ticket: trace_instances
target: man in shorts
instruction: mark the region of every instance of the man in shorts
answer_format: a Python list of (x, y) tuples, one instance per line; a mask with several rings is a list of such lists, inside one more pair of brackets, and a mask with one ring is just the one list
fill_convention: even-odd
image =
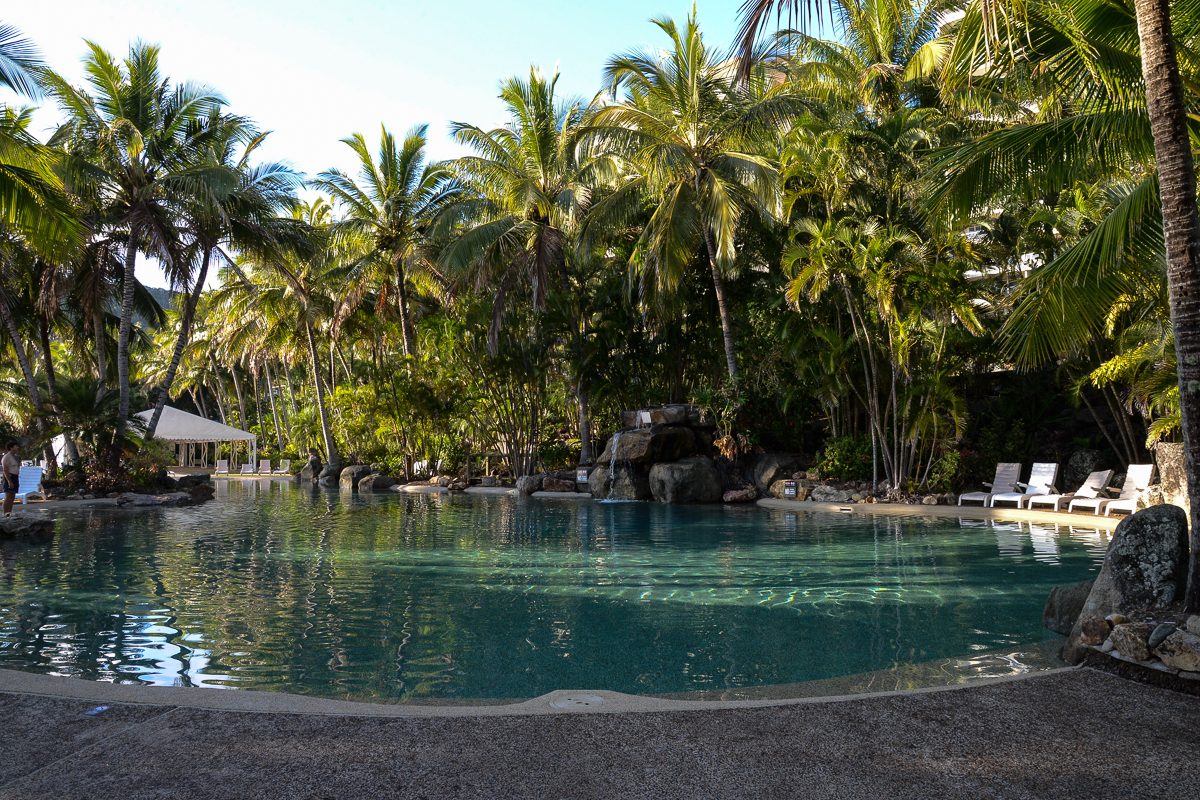
[(0, 467), (2, 471), (4, 497), (3, 502), (3, 514), (6, 515), (10, 513), (14, 504), (15, 496), (19, 489), (19, 478), (21, 462), (18, 452), (19, 444), (11, 440), (6, 446), (6, 451), (0, 461)]

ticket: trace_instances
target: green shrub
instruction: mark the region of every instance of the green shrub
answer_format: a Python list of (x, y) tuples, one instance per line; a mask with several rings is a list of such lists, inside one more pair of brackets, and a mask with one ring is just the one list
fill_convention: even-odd
[(872, 478), (872, 461), (870, 440), (864, 437), (842, 436), (827, 439), (819, 460), (817, 466), (821, 478), (837, 480), (864, 480)]

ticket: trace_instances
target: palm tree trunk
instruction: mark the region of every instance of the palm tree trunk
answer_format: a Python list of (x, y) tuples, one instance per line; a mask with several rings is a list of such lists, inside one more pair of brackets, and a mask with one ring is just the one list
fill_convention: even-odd
[(203, 400), (203, 395), (202, 386), (198, 384), (192, 391), (193, 400), (201, 414), (206, 419), (210, 418)]
[(1169, 0), (1135, 0), (1148, 111), (1154, 138), (1162, 204), (1171, 315), (1176, 344), (1182, 434), (1184, 438), (1191, 514), (1190, 563), (1184, 602), (1186, 611), (1200, 612), (1200, 263), (1200, 211), (1197, 206), (1195, 173), (1177, 56), (1171, 28)]
[(588, 392), (580, 386), (576, 392), (578, 404), (581, 447), (580, 463), (586, 465), (592, 463), (591, 432), (589, 414), (589, 403)]
[(256, 370), (251, 373), (254, 394), (256, 413), (256, 422), (260, 429), (260, 436), (264, 441), (264, 450), (266, 438), (264, 427), (259, 386), (259, 377)]
[(93, 315), (93, 328), (96, 344), (97, 378), (99, 382), (96, 398), (97, 403), (107, 394), (107, 362), (104, 314), (102, 307), (98, 306)]
[(340, 466), (340, 461), (330, 427), (324, 399), (321, 377), (321, 368), (318, 358), (311, 324), (306, 321), (305, 325), (317, 403), (327, 457), (327, 463), (334, 466)]
[(129, 347), (131, 335), (135, 277), (135, 269), (138, 235), (137, 227), (133, 226), (130, 231), (125, 257), (123, 291), (117, 353), (118, 382), (120, 393), (116, 434), (118, 439), (125, 433), (130, 404)]
[(290, 365), (284, 360), (284, 369), (287, 382), (292, 413), (293, 416), (298, 413), (298, 407)]
[[(49, 325), (46, 319), (39, 316), (39, 332), (41, 341), (44, 369), (46, 373), (47, 391), (51, 407), (58, 407), (58, 402), (56, 380), (56, 374), (53, 363)], [(64, 453), (69, 463), (77, 463), (79, 459), (78, 451), (74, 442), (70, 435), (64, 433)], [(51, 469), (50, 478), (57, 478), (58, 470), (57, 460), (53, 456), (53, 449), (52, 444), (48, 443), (48, 447), (51, 457), (47, 459)]]
[(249, 425), (247, 417), (244, 396), (241, 385), (237, 375), (237, 366), (235, 363), (230, 370), (234, 384), (238, 402), (240, 418), (240, 423), (244, 430), (248, 430)]
[(715, 243), (709, 225), (704, 225), (706, 248), (711, 269), (719, 309), (729, 377), (736, 388), (739, 380), (732, 315), (724, 281), (717, 267)]
[(264, 370), (268, 393), (268, 398), (274, 423), (277, 442), (277, 447), (279, 452), (283, 452), (284, 448), (280, 418), (276, 404), (274, 388), (272, 384), (269, 362), (264, 365)]
[(9, 337), (27, 385), (27, 390), (34, 407), (36, 416), (36, 422), (39, 432), (44, 435), (47, 431), (46, 420), (42, 414), (44, 410), (36, 378), (29, 361), (27, 353), (22, 345), (22, 340), (9, 306), (7, 292), (0, 286), (0, 314), (1, 320)]
[(414, 356), (416, 352), (415, 332), (410, 319), (406, 286), (405, 274), (402, 259), (397, 259), (397, 283), (399, 311), (401, 318), (403, 345), (405, 356), (410, 357)]
[(188, 295), (181, 321), (180, 328), (170, 364), (162, 385), (156, 405), (145, 435), (145, 439), (152, 439), (164, 408), (184, 351), (190, 337), (190, 330), (194, 317), (195, 308), (203, 288), (209, 266), (212, 248), (206, 246), (201, 266), (192, 292)]
[(268, 367), (273, 378), (275, 390), (279, 395), (278, 405), (278, 414), (282, 421), (284, 427), (290, 429), (290, 421), (287, 404), (283, 402), (283, 385), (279, 378), (279, 370), (274, 364), (269, 362)]
[(222, 424), (229, 424), (228, 421), (224, 403), (222, 397), (225, 392), (224, 384), (220, 377), (220, 371), (210, 351), (209, 356), (209, 362), (213, 370), (214, 379), (218, 382), (214, 394), (214, 398), (218, 408)]

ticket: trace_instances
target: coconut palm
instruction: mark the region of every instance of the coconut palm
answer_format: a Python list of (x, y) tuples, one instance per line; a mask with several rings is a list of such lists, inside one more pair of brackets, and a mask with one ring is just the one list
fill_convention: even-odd
[(342, 314), (352, 313), (363, 288), (375, 286), (380, 312), (394, 292), (401, 325), (404, 353), (410, 357), (416, 354), (416, 340), (410, 313), (407, 282), (416, 279), (428, 284), (431, 277), (436, 283), (440, 278), (433, 266), (427, 245), (429, 231), (438, 215), (458, 196), (460, 189), (451, 172), (441, 163), (428, 164), (425, 155), (427, 125), (421, 125), (409, 130), (399, 148), (394, 136), (382, 125), (378, 161), (374, 160), (362, 134), (356, 133), (342, 140), (360, 159), (359, 181), (335, 169), (322, 172), (312, 184), (315, 189), (327, 191), (343, 215), (331, 228), (334, 234), (369, 238), (373, 245), (356, 266), (356, 282), (360, 288), (341, 309)]
[[(588, 158), (580, 146), (589, 110), (580, 98), (561, 98), (556, 95), (557, 74), (548, 79), (532, 67), (527, 81), (514, 76), (502, 82), (500, 96), (507, 106), (509, 124), (487, 131), (461, 122), (451, 125), (457, 142), (472, 148), (477, 154), (456, 159), (453, 166), (468, 189), (447, 217), (461, 227), (459, 232), (442, 251), (441, 260), (449, 275), (470, 276), (477, 285), (487, 285), (494, 294), (488, 337), (490, 354), (497, 353), (500, 328), (518, 280), (528, 283), (535, 311), (544, 311), (551, 287), (556, 282), (563, 303), (571, 304), (573, 294), (566, 252), (590, 204), (593, 184), (613, 174), (614, 161), (608, 157)], [(576, 374), (570, 385), (579, 409), (583, 463), (591, 463), (588, 391)], [(568, 324), (578, 330), (578, 314)]]
[(214, 293), (213, 305), (225, 318), (242, 320), (262, 317), (264, 325), (280, 328), (286, 324), (293, 335), (299, 333), (309, 358), (309, 368), (328, 464), (336, 466), (341, 462), (331, 426), (321, 360), (317, 352), (317, 338), (320, 331), (332, 327), (345, 276), (362, 257), (362, 252), (340, 250), (336, 240), (331, 240), (328, 231), (333, 221), (331, 205), (321, 197), (312, 202), (303, 202), (293, 210), (293, 219), (311, 240), (307, 248), (294, 247), (266, 258), (248, 257), (224, 270), (226, 279), (222, 288)]
[(938, 104), (938, 88), (934, 79), (954, 39), (942, 29), (942, 18), (954, 2), (946, 0), (832, 0), (835, 40), (820, 39), (800, 31), (791, 31), (780, 35), (780, 44), (791, 56), (788, 72), (798, 88), (806, 94), (844, 107), (864, 109), (872, 113), (890, 114), (905, 106)]
[(84, 64), (90, 90), (75, 87), (53, 72), (46, 72), (49, 93), (58, 101), (68, 120), (51, 140), (79, 162), (75, 193), (98, 201), (104, 210), (103, 219), (112, 239), (121, 238), (124, 252), (123, 288), (118, 334), (117, 356), (119, 439), (129, 414), (130, 390), (129, 350), (133, 316), (136, 259), (139, 249), (155, 257), (176, 277), (186, 269), (178, 218), (179, 206), (187, 200), (207, 199), (213, 202), (235, 187), (237, 176), (226, 166), (198, 160), (188, 134), (223, 102), (213, 91), (187, 82), (173, 87), (159, 69), (159, 48), (140, 42), (133, 43), (126, 58), (120, 62), (98, 45), (89, 42)]
[(629, 170), (619, 189), (597, 207), (594, 222), (609, 221), (647, 196), (654, 207), (650, 221), (643, 229), (631, 264), (646, 278), (652, 289), (668, 294), (675, 290), (698, 253), (704, 252), (718, 302), (729, 379), (736, 385), (738, 378), (733, 312), (725, 282), (737, 272), (736, 236), (747, 213), (777, 216), (780, 203), (777, 163), (762, 153), (762, 144), (802, 107), (782, 86), (771, 87), (768, 75), (760, 69), (738, 83), (725, 63), (704, 45), (697, 20), (691, 15), (681, 30), (670, 18), (653, 21), (671, 40), (665, 51), (635, 51), (608, 61), (604, 78), (613, 98), (624, 89), (624, 99), (597, 110), (590, 133), (600, 144), (627, 158)]
[[(227, 168), (238, 176), (237, 186), (219, 198), (209, 195), (193, 198), (183, 206), (183, 224), (192, 242), (191, 253), (198, 257), (200, 267), (194, 277), (187, 276), (181, 286), (185, 299), (171, 361), (162, 381), (158, 399), (146, 433), (152, 439), (169, 394), (179, 362), (191, 331), (197, 302), (204, 287), (214, 253), (224, 254), (226, 248), (248, 251), (262, 251), (270, 248), (289, 236), (289, 226), (276, 216), (294, 202), (294, 191), (301, 183), (300, 175), (282, 163), (249, 164), (249, 158), (267, 137), (243, 118), (222, 113), (214, 109), (200, 129), (191, 133), (190, 144), (199, 150), (207, 163)], [(193, 259), (184, 262), (189, 265), (196, 263)]]

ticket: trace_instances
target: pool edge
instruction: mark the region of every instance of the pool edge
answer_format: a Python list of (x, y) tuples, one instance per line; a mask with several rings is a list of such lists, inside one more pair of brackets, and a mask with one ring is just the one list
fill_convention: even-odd
[[(750, 700), (676, 700), (627, 694), (605, 690), (557, 690), (528, 700), (505, 705), (391, 705), (249, 690), (141, 686), (110, 683), (0, 669), (0, 693), (82, 700), (98, 703), (163, 706), (237, 712), (379, 717), (433, 717), (524, 716), (588, 713), (644, 713), (649, 712), (733, 710), (821, 703), (836, 703), (875, 698), (943, 692), (1040, 678), (1078, 669), (1070, 666), (999, 677), (974, 679), (955, 684), (844, 695)], [(563, 708), (552, 703), (577, 696), (597, 697), (603, 702)]]

